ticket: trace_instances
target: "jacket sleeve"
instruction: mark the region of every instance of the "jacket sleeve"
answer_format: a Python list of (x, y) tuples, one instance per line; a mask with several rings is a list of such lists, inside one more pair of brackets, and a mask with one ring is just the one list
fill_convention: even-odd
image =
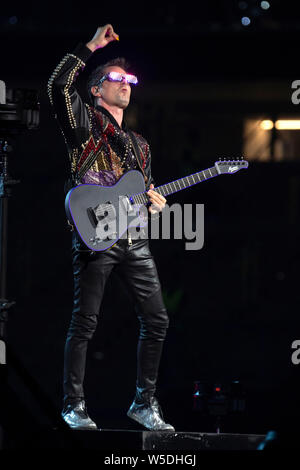
[(76, 78), (80, 71), (85, 67), (85, 63), (92, 53), (85, 45), (79, 44), (76, 48), (73, 53), (66, 54), (57, 66), (51, 76), (48, 82), (48, 94), (54, 113), (55, 118), (57, 119), (65, 139), (68, 147), (72, 149), (80, 147), (81, 143), (87, 140), (89, 131), (89, 120), (87, 108), (80, 96), (75, 86)]
[(147, 191), (150, 187), (150, 184), (154, 184), (155, 187), (155, 182), (152, 176), (151, 167), (151, 154), (150, 147), (147, 154), (147, 157), (146, 162), (144, 170), (146, 177), (147, 175), (148, 180), (146, 186)]

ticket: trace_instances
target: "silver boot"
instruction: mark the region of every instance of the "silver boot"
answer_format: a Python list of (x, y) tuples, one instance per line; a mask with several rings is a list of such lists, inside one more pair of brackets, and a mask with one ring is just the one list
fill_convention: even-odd
[(155, 397), (151, 397), (149, 403), (143, 403), (139, 404), (134, 401), (131, 406), (126, 415), (145, 427), (150, 430), (157, 431), (175, 431), (173, 426), (164, 422), (161, 410), (157, 400)]
[(78, 403), (74, 404), (69, 404), (65, 406), (62, 412), (62, 417), (71, 429), (78, 430), (97, 430), (97, 426), (95, 422), (88, 416), (84, 400), (83, 400)]

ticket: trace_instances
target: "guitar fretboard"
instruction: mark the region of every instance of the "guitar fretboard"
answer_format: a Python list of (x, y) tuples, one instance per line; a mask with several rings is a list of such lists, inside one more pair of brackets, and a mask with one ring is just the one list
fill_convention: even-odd
[[(193, 174), (154, 188), (155, 191), (164, 196), (167, 196), (174, 193), (182, 190), (216, 176), (219, 174), (216, 168), (213, 167)], [(149, 201), (146, 191), (141, 193), (130, 196), (134, 204), (147, 204)]]

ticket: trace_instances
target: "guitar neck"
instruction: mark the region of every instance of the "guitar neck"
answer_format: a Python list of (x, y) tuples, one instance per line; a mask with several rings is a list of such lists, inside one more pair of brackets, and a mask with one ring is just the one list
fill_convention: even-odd
[[(179, 179), (163, 185), (155, 187), (155, 191), (163, 196), (167, 196), (182, 190), (216, 176), (219, 174), (215, 166), (207, 169), (193, 174)], [(147, 195), (145, 190), (145, 192), (131, 196), (134, 203), (142, 204), (147, 204), (149, 200)]]

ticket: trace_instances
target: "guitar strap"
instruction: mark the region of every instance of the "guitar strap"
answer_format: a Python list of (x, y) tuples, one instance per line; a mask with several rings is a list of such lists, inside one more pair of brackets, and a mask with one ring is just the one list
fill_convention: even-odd
[(148, 180), (147, 176), (146, 176), (142, 166), (142, 162), (141, 162), (139, 149), (138, 144), (136, 138), (134, 134), (131, 130), (128, 130), (127, 132), (129, 136), (129, 139), (132, 145), (132, 150), (133, 148), (134, 153), (140, 169), (144, 177), (145, 184), (147, 184)]

